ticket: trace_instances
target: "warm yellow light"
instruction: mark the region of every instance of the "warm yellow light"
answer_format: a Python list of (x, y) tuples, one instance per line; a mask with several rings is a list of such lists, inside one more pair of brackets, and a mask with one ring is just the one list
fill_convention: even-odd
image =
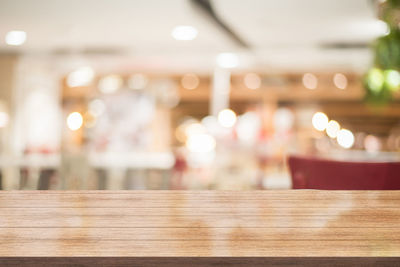
[(232, 127), (236, 123), (237, 117), (235, 113), (235, 112), (230, 109), (225, 109), (221, 111), (220, 111), (218, 115), (218, 122), (219, 122), (221, 126), (228, 128)]
[(249, 73), (245, 75), (244, 79), (244, 83), (247, 88), (255, 90), (255, 89), (259, 89), (261, 86), (261, 80), (260, 76), (254, 73)]
[(215, 149), (216, 145), (216, 143), (215, 138), (208, 134), (195, 134), (188, 137), (186, 144), (187, 149), (191, 152), (200, 153), (204, 153), (211, 152)]
[(340, 146), (347, 149), (352, 147), (354, 143), (355, 139), (354, 136), (352, 132), (346, 129), (341, 129), (337, 134), (337, 141)]
[(326, 128), (326, 132), (328, 136), (332, 138), (336, 138), (338, 133), (340, 129), (340, 125), (337, 121), (331, 120), (328, 124)]
[(302, 80), (304, 87), (308, 88), (306, 89), (312, 89), (310, 90), (316, 89), (318, 84), (318, 80), (316, 76), (315, 75), (310, 73), (306, 73), (305, 75), (304, 73)]
[(69, 114), (67, 118), (67, 125), (70, 130), (75, 131), (81, 128), (81, 127), (83, 123), (83, 119), (82, 115), (78, 112), (73, 112)]
[(345, 75), (341, 73), (336, 73), (334, 76), (333, 81), (336, 87), (342, 90), (346, 89), (348, 82), (348, 81)]
[(198, 76), (194, 74), (186, 74), (182, 77), (181, 82), (181, 84), (185, 89), (192, 90), (198, 87), (200, 81), (199, 80)]
[(175, 131), (175, 136), (178, 141), (183, 143), (184, 142), (185, 142), (187, 138), (184, 129), (185, 131), (185, 126), (183, 125), (181, 125), (177, 127)]
[(312, 124), (315, 129), (319, 131), (324, 131), (326, 128), (328, 124), (328, 120), (329, 120), (326, 114), (322, 112), (317, 112), (313, 115), (312, 120)]

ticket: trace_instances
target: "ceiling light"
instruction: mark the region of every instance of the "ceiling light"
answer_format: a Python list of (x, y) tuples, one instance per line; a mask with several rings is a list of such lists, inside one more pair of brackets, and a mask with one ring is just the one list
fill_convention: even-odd
[(24, 43), (25, 43), (27, 37), (26, 32), (22, 31), (11, 31), (6, 34), (5, 40), (8, 45), (18, 46), (23, 44)]
[(174, 39), (179, 40), (187, 41), (190, 40), (194, 40), (197, 36), (198, 32), (197, 29), (191, 26), (176, 26), (173, 30), (171, 34)]

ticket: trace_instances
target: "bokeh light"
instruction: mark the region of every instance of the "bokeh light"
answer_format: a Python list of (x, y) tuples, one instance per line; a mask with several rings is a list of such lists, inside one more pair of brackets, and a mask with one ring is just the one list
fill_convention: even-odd
[(95, 116), (99, 116), (104, 112), (106, 107), (104, 102), (100, 99), (95, 99), (89, 102), (89, 111)]
[(86, 86), (90, 85), (92, 81), (94, 78), (94, 71), (91, 67), (87, 66), (85, 66), (79, 68), (72, 72), (67, 76), (67, 85), (70, 87)]
[(385, 81), (383, 73), (380, 69), (376, 68), (372, 68), (367, 74), (367, 78), (366, 81), (371, 91), (375, 93), (379, 93), (382, 90), (384, 82)]
[(108, 75), (100, 79), (98, 86), (98, 87), (100, 91), (101, 92), (105, 94), (110, 94), (115, 92), (122, 86), (123, 82), (123, 80), (121, 76), (117, 75)]
[(375, 153), (379, 151), (381, 149), (382, 145), (382, 144), (379, 138), (373, 135), (369, 135), (365, 137), (364, 142), (364, 146), (367, 152), (371, 153)]
[(236, 129), (238, 138), (240, 142), (247, 145), (251, 145), (255, 144), (260, 133), (261, 125), (261, 120), (257, 113), (253, 112), (247, 112), (240, 116), (239, 115), (237, 127)]
[(318, 80), (316, 76), (315, 75), (310, 73), (307, 73), (303, 75), (302, 81), (305, 88), (310, 89), (312, 90), (317, 88), (318, 84)]
[(347, 88), (348, 82), (347, 78), (344, 74), (340, 73), (336, 73), (334, 76), (333, 81), (336, 87), (339, 89), (343, 90)]
[(384, 73), (385, 78), (385, 82), (390, 90), (395, 91), (399, 89), (400, 85), (400, 74), (398, 71), (394, 70), (385, 70)]
[(189, 151), (195, 153), (206, 153), (211, 152), (215, 149), (216, 145), (216, 141), (215, 141), (214, 137), (208, 134), (194, 134), (190, 136), (189, 136), (186, 142), (186, 146)]
[(245, 75), (244, 79), (244, 83), (247, 88), (255, 90), (255, 89), (259, 89), (261, 86), (262, 81), (261, 80), (260, 76), (254, 73), (249, 73)]
[(209, 116), (204, 117), (201, 121), (202, 125), (206, 128), (207, 132), (214, 136), (218, 138), (221, 137), (222, 137), (230, 133), (230, 129), (222, 126), (221, 125), (218, 121), (217, 117), (209, 115)]
[(206, 132), (206, 128), (201, 123), (195, 122), (197, 123), (193, 123), (186, 125), (186, 126), (184, 130), (186, 136), (188, 137), (192, 135), (199, 134), (207, 133)]
[(328, 120), (328, 116), (325, 113), (321, 112), (317, 112), (313, 115), (312, 120), (312, 124), (315, 129), (319, 131), (324, 131), (326, 128), (328, 124), (329, 118)]
[(340, 146), (347, 149), (352, 147), (355, 139), (353, 133), (349, 130), (345, 129), (341, 129), (337, 134), (337, 141)]
[(93, 128), (95, 126), (96, 122), (97, 115), (96, 117), (95, 113), (94, 115), (90, 110), (88, 111), (84, 114), (84, 120), (86, 129), (87, 128)]
[(278, 108), (275, 112), (273, 116), (273, 121), (274, 125), (278, 132), (285, 131), (287, 131), (291, 129), (294, 123), (294, 117), (293, 113), (290, 109), (286, 108)]
[(69, 114), (67, 118), (67, 125), (70, 130), (75, 131), (81, 128), (81, 127), (83, 123), (83, 119), (82, 115), (78, 112), (73, 112)]
[(218, 121), (221, 126), (228, 128), (232, 127), (235, 125), (237, 118), (235, 112), (230, 109), (224, 109), (218, 113)]
[(338, 133), (340, 129), (340, 125), (337, 121), (333, 120), (331, 120), (326, 127), (326, 132), (328, 136), (332, 138), (336, 138)]
[(192, 90), (198, 87), (200, 81), (197, 75), (189, 73), (190, 74), (186, 74), (182, 77), (181, 82), (182, 87), (186, 88), (184, 89)]

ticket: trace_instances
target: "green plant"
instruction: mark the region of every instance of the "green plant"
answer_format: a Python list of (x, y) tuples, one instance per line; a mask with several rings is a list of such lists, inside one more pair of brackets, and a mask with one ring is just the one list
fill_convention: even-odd
[(367, 101), (382, 105), (392, 99), (392, 93), (396, 91), (400, 90), (400, 30), (400, 0), (388, 0), (380, 6), (381, 10), (381, 18), (386, 24), (388, 28), (388, 34), (377, 39), (373, 47), (375, 55), (374, 66), (366, 74), (364, 78), (364, 86), (366, 89), (366, 97)]

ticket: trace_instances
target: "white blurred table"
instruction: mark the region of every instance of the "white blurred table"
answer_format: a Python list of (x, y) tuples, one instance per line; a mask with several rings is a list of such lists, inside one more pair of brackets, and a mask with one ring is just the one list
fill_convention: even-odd
[[(111, 189), (123, 189), (122, 180), (126, 173), (132, 170), (168, 170), (173, 167), (175, 159), (171, 152), (133, 152), (129, 153), (95, 153), (83, 155), (87, 162), (88, 168), (96, 170), (103, 170), (110, 181), (109, 185)], [(45, 170), (59, 170), (63, 163), (63, 157), (59, 154), (32, 154), (18, 157), (0, 156), (0, 166), (1, 170), (9, 169), (13, 169), (13, 179), (8, 179), (5, 183), (5, 189), (18, 189), (20, 181), (14, 176), (21, 176), (20, 170), (26, 169), (35, 173), (39, 173)], [(36, 174), (30, 183), (37, 185), (40, 174)]]

